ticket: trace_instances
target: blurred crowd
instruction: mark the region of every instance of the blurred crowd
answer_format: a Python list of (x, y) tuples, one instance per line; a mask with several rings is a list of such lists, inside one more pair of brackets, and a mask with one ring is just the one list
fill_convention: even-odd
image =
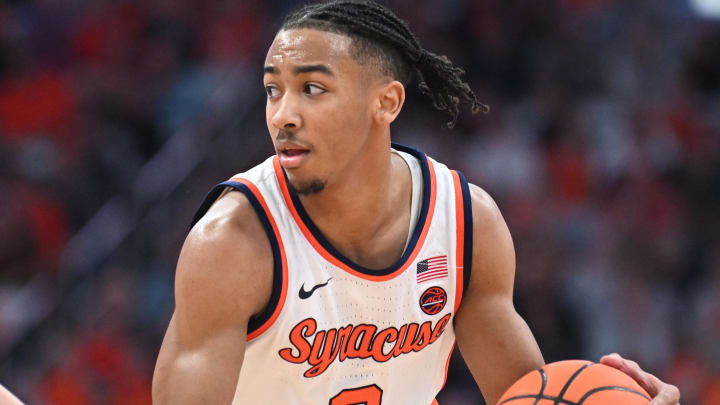
[[(490, 114), (463, 114), (454, 130), (443, 126), (446, 120), (411, 84), (408, 103), (393, 130), (394, 141), (415, 146), (457, 169), (496, 198), (513, 235), (517, 252), (516, 306), (533, 331), (548, 362), (568, 358), (598, 359), (603, 353), (620, 352), (681, 389), (684, 405), (720, 404), (720, 228), (720, 22), (696, 15), (687, 1), (554, 0), (545, 2), (508, 0), (387, 1), (410, 25), (427, 49), (447, 55), (467, 72), (466, 78), (482, 102), (491, 105)], [(31, 404), (150, 404), (150, 378), (160, 343), (172, 311), (174, 265), (190, 220), (205, 191), (215, 183), (258, 162), (271, 151), (263, 119), (262, 60), (282, 17), (301, 1), (79, 0), (17, 0), (0, 4), (0, 233), (0, 381)], [(439, 401), (442, 405), (479, 404), (481, 396), (458, 355)], [(189, 168), (172, 188), (152, 173), (173, 172), (183, 166)], [(106, 240), (115, 228), (127, 230), (111, 243)]]

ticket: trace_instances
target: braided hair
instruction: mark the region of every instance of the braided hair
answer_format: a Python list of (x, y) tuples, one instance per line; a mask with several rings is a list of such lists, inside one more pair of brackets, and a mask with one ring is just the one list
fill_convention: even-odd
[(309, 28), (346, 35), (352, 39), (351, 54), (356, 60), (371, 61), (379, 71), (407, 85), (414, 76), (418, 77), (420, 90), (432, 99), (435, 109), (447, 111), (452, 118), (447, 127), (453, 128), (459, 115), (461, 101), (470, 105), (473, 113), (480, 111), (489, 112), (489, 107), (480, 103), (470, 87), (461, 77), (465, 73), (463, 69), (454, 66), (448, 58), (428, 51), (422, 47), (406, 23), (387, 8), (373, 1), (334, 0), (327, 2), (306, 5), (286, 17), (280, 30)]

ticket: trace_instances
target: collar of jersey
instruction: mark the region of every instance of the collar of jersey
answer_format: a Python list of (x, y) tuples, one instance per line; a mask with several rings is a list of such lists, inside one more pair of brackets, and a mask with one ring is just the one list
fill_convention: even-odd
[(372, 281), (382, 281), (394, 278), (400, 274), (413, 262), (420, 250), (427, 235), (432, 219), (435, 206), (436, 194), (436, 182), (433, 164), (422, 152), (417, 149), (393, 143), (392, 148), (406, 152), (418, 159), (422, 168), (423, 185), (422, 206), (409, 243), (402, 256), (392, 266), (382, 269), (372, 269), (364, 267), (352, 261), (337, 250), (323, 235), (306, 212), (297, 194), (287, 180), (286, 174), (279, 162), (277, 155), (273, 160), (273, 164), (276, 175), (284, 200), (296, 223), (306, 238), (318, 253), (329, 262), (346, 271), (361, 278)]

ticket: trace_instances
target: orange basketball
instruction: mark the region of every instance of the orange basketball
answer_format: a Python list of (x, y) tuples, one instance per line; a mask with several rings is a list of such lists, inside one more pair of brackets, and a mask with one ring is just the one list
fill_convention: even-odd
[(629, 376), (622, 372), (609, 366), (584, 360), (568, 360), (547, 364), (541, 369), (530, 372), (513, 384), (502, 396), (497, 405), (609, 405), (648, 405), (651, 399), (650, 395)]

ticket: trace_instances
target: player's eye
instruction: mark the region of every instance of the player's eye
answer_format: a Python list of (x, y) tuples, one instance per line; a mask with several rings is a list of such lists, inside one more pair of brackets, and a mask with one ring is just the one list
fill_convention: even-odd
[(269, 86), (269, 85), (264, 87), (268, 98), (273, 98), (277, 97), (280, 93), (278, 89), (274, 86)]
[(309, 83), (304, 85), (304, 92), (309, 95), (313, 96), (321, 94), (325, 92), (326, 92), (326, 90), (319, 86), (314, 84)]

